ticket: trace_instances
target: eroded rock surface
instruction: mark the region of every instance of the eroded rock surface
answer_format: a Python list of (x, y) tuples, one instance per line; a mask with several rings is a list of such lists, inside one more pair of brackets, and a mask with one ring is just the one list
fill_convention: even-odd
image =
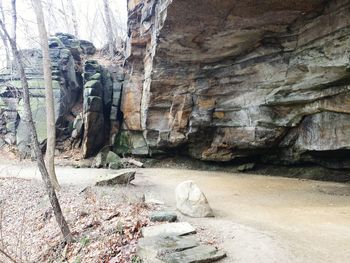
[(172, 151), (175, 147), (201, 160), (227, 161), (243, 157), (253, 157), (266, 162), (292, 163), (301, 162), (313, 162), (336, 168), (350, 168), (349, 158), (342, 154), (341, 160), (333, 157), (340, 150), (348, 156), (350, 145), (350, 75), (349, 70), (350, 54), (350, 0), (325, 1), (321, 0), (251, 1), (225, 0), (200, 0), (186, 1), (182, 0), (150, 1), (135, 0), (128, 2), (129, 13), (128, 72), (122, 99), (122, 109), (124, 116), (123, 128), (135, 154), (146, 154), (159, 151)]

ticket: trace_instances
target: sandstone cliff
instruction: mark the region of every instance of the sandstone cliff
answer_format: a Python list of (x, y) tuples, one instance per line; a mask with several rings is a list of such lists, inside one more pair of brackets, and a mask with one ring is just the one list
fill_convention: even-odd
[(242, 157), (255, 158), (267, 162), (292, 163), (312, 162), (335, 168), (350, 168), (350, 73), (349, 69), (350, 55), (350, 0), (325, 0), (251, 0), (247, 1), (229, 0), (148, 0), (129, 0), (129, 35), (127, 51), (127, 74), (122, 96), (122, 111), (124, 115), (123, 134), (121, 138), (127, 137), (134, 154), (146, 154), (162, 151), (168, 152), (179, 149), (193, 157), (203, 160), (227, 161)]

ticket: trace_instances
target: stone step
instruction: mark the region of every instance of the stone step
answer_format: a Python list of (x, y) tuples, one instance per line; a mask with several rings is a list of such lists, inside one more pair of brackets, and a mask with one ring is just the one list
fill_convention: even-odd
[(162, 262), (169, 263), (203, 263), (214, 262), (226, 257), (226, 256), (225, 252), (221, 251), (216, 248), (211, 246), (202, 245), (197, 247), (196, 247), (177, 252), (165, 254), (158, 257)]
[(175, 252), (183, 251), (183, 250), (195, 247), (200, 244), (192, 237), (185, 237), (171, 236), (163, 237), (157, 236), (155, 237), (151, 237), (141, 238), (138, 242), (137, 251), (137, 255), (145, 262), (163, 262), (156, 258), (163, 255)]
[(177, 219), (177, 214), (175, 212), (165, 211), (157, 211), (159, 212), (155, 212), (150, 215), (150, 220), (153, 222), (175, 222)]
[(158, 225), (146, 227), (142, 228), (141, 232), (143, 237), (162, 236), (180, 236), (192, 234), (195, 234), (196, 232), (195, 228), (190, 225), (189, 223), (185, 222), (180, 222), (176, 223), (169, 223)]

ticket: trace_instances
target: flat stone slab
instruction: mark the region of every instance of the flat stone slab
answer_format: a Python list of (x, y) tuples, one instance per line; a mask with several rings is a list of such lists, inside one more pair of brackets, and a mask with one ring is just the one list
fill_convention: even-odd
[(200, 244), (192, 237), (183, 237), (173, 236), (161, 237), (157, 236), (155, 237), (151, 237), (141, 238), (138, 242), (137, 251), (137, 255), (145, 262), (163, 262), (156, 258), (165, 254), (167, 254), (182, 251), (186, 249), (193, 248)]
[(185, 222), (180, 222), (176, 223), (169, 223), (153, 226), (145, 227), (141, 229), (141, 232), (143, 237), (164, 236), (181, 236), (191, 234), (195, 234), (196, 232), (195, 228), (192, 227), (189, 223)]
[(177, 214), (175, 212), (165, 211), (158, 211), (160, 212), (155, 212), (150, 215), (150, 220), (153, 222), (175, 222), (177, 219)]
[(122, 185), (128, 184), (133, 180), (135, 179), (135, 171), (130, 171), (132, 172), (123, 172), (115, 174), (108, 174), (106, 177), (106, 179), (96, 182), (96, 186), (105, 186)]
[(196, 247), (177, 252), (166, 254), (157, 257), (161, 260), (166, 263), (205, 263), (217, 261), (225, 257), (226, 257), (226, 253), (217, 249), (214, 247), (203, 245)]
[(164, 205), (164, 201), (160, 200), (160, 198), (153, 193), (145, 193), (144, 196), (145, 203), (150, 204)]

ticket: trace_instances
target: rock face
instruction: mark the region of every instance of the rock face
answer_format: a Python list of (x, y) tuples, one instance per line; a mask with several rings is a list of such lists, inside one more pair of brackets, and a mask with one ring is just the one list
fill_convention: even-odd
[[(58, 141), (63, 141), (70, 137), (73, 146), (77, 148), (82, 146), (84, 157), (89, 157), (96, 154), (104, 145), (110, 145), (114, 141), (120, 125), (120, 98), (124, 74), (124, 70), (118, 65), (107, 68), (92, 60), (88, 60), (87, 56), (95, 54), (96, 49), (92, 43), (84, 40), (80, 40), (70, 34), (59, 33), (49, 38), (50, 55), (52, 66), (55, 111)], [(14, 64), (11, 69), (1, 69), (0, 74), (0, 137), (7, 144), (16, 144), (23, 157), (30, 156), (30, 136), (27, 121), (24, 117), (21, 86), (17, 69)], [(30, 49), (21, 51), (24, 58), (26, 74), (29, 82), (31, 107), (40, 142), (44, 144), (46, 137), (46, 121), (44, 85), (42, 69), (42, 55), (40, 50)]]
[(129, 14), (129, 36), (127, 52), (127, 63), (128, 69), (122, 97), (122, 111), (124, 115), (123, 129), (134, 154), (146, 154), (159, 151), (173, 151), (174, 147), (198, 159), (212, 161), (228, 161), (239, 158), (253, 158), (266, 162), (276, 162), (288, 164), (307, 162), (312, 162), (335, 168), (350, 168), (350, 75), (349, 70), (350, 54), (350, 0), (325, 1), (321, 0), (291, 0), (281, 1), (195, 0), (191, 1), (177, 0), (154, 1), (130, 0), (128, 4)]
[[(50, 56), (52, 63), (53, 91), (55, 107), (56, 124), (59, 129), (58, 136), (67, 132), (66, 118), (70, 113), (71, 109), (78, 99), (80, 94), (80, 84), (76, 72), (76, 68), (78, 68), (80, 63), (80, 57), (73, 57), (73, 51), (61, 41), (62, 34), (49, 38)], [(31, 140), (29, 132), (28, 125), (23, 109), (22, 93), (19, 75), (15, 66), (12, 71), (2, 70), (0, 77), (0, 107), (4, 110), (3, 114), (7, 128), (3, 132), (6, 137), (12, 137), (8, 144), (16, 144), (23, 156), (30, 155), (30, 149), (29, 145)], [(28, 79), (30, 92), (30, 100), (33, 116), (38, 134), (39, 141), (44, 142), (46, 138), (46, 120), (44, 83), (42, 69), (42, 56), (41, 51), (32, 49), (22, 50), (22, 56), (24, 57), (26, 74)]]
[(193, 181), (186, 181), (181, 183), (177, 186), (175, 190), (176, 202), (177, 209), (182, 213), (191, 217), (213, 217), (213, 212), (203, 192), (199, 188)]

